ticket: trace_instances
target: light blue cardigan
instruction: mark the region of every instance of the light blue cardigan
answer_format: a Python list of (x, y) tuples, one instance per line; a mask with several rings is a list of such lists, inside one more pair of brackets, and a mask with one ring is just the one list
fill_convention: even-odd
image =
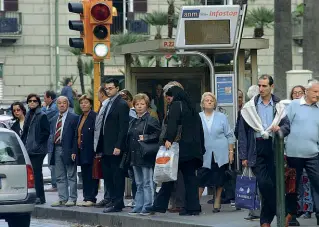
[(203, 157), (203, 167), (211, 169), (211, 165), (212, 155), (214, 154), (215, 161), (218, 165), (220, 167), (225, 164), (229, 163), (229, 144), (235, 144), (235, 137), (232, 130), (230, 128), (228, 120), (226, 115), (220, 112), (214, 111), (214, 115), (213, 122), (211, 128), (211, 132), (208, 131), (208, 127), (205, 120), (205, 116), (204, 112), (200, 112), (199, 114), (201, 118), (203, 126), (206, 153)]

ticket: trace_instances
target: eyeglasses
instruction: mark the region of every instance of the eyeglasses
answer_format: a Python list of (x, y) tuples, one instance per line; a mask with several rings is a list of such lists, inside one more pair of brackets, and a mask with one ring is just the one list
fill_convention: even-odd
[(20, 109), (13, 109), (13, 112), (20, 112), (22, 110)]
[(305, 93), (302, 91), (298, 91), (300, 92), (293, 92), (293, 95), (303, 95)]
[(39, 101), (35, 100), (30, 100), (32, 99), (28, 100), (28, 103), (33, 103), (31, 102), (36, 103)]

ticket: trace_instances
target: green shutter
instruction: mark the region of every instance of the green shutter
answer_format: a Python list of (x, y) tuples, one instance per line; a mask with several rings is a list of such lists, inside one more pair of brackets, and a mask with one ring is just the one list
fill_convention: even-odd
[(3, 65), (4, 64), (0, 63), (0, 79), (4, 78), (3, 77)]

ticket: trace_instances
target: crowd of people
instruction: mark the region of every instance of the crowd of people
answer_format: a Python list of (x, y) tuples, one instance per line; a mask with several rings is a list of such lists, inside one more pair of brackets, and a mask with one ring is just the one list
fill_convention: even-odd
[[(287, 164), (296, 170), (296, 187), (301, 193), (286, 193), (287, 209), (286, 226), (297, 221), (295, 218), (303, 214), (307, 219), (314, 210), (319, 214), (319, 200), (319, 177), (317, 173), (319, 166), (319, 82), (314, 80), (305, 87), (298, 85), (291, 90), (291, 102), (287, 107), (273, 94), (274, 80), (270, 75), (262, 75), (258, 81), (258, 85), (253, 85), (247, 93), (248, 100), (245, 104), (244, 92), (238, 91), (239, 111), (235, 129), (231, 129), (227, 116), (217, 110), (217, 100), (213, 93), (205, 92), (202, 96), (200, 105), (203, 111), (198, 113), (188, 94), (180, 83), (173, 81), (164, 86), (157, 86), (157, 94), (154, 101), (146, 91), (133, 96), (127, 89), (120, 90), (117, 79), (108, 79), (99, 89), (97, 96), (101, 104), (98, 112), (93, 112), (93, 99), (87, 95), (82, 95), (79, 99), (81, 115), (74, 114), (72, 95), (71, 82), (64, 89), (62, 95), (58, 97), (51, 90), (45, 93), (43, 107), (38, 94), (31, 94), (27, 96), (28, 112), (20, 102), (13, 103), (11, 107), (13, 116), (16, 120), (12, 128), (21, 138), (29, 154), (35, 174), (35, 183), (38, 205), (46, 202), (43, 183), (42, 166), (44, 157), (48, 152), (52, 175), (52, 187), (58, 191), (58, 200), (51, 206), (94, 206), (103, 208), (104, 213), (121, 212), (124, 207), (125, 176), (131, 178), (134, 203), (130, 215), (150, 215), (157, 212), (164, 213), (168, 210), (170, 201), (173, 207), (169, 210), (184, 215), (199, 215), (201, 211), (200, 199), (206, 187), (216, 187), (212, 210), (216, 214), (221, 210), (223, 188), (227, 180), (226, 173), (234, 159), (234, 150), (237, 139), (239, 156), (242, 166), (250, 168), (256, 177), (261, 198), (261, 213), (250, 212), (248, 219), (260, 218), (260, 226), (269, 227), (276, 213), (276, 186), (273, 141), (274, 133), (281, 130), (286, 137), (286, 148)], [(158, 193), (153, 178), (155, 159), (154, 152), (145, 152), (158, 149), (161, 144), (169, 150), (174, 142), (179, 143), (179, 155), (178, 178), (176, 182), (163, 182)], [(104, 199), (96, 202), (99, 185), (99, 179), (93, 179), (94, 161), (98, 156), (101, 160), (104, 185)], [(83, 201), (77, 201), (77, 166), (81, 167), (83, 182)], [(157, 111), (152, 108), (152, 101), (167, 111)], [(179, 198), (179, 205), (175, 204)]]

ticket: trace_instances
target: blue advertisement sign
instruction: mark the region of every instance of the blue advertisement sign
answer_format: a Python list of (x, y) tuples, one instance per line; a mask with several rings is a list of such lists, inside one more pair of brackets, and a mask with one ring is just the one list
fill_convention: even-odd
[(218, 74), (215, 76), (216, 96), (218, 104), (219, 105), (223, 106), (224, 105), (233, 105), (233, 74)]

